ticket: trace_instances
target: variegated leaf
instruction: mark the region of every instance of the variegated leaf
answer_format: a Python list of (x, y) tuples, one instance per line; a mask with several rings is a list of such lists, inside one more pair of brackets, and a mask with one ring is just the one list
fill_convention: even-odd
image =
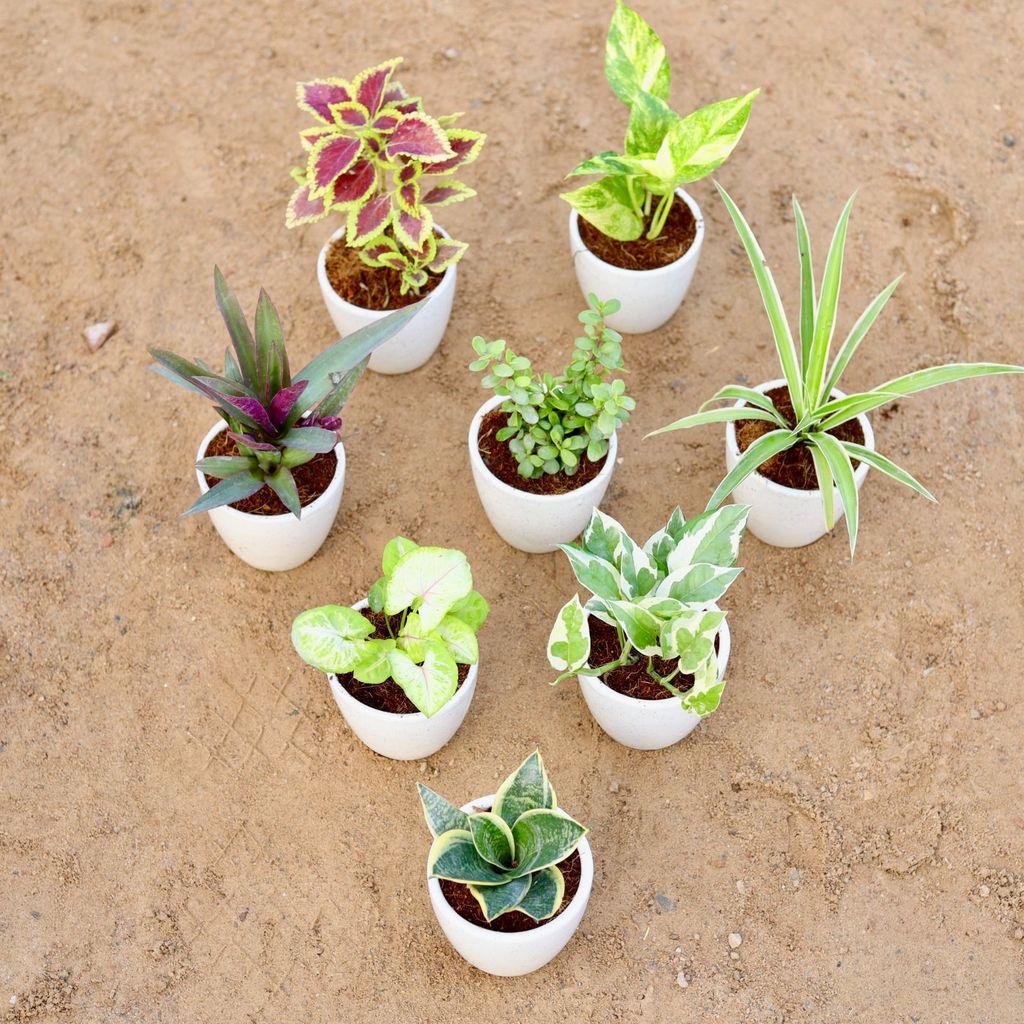
[(389, 658), (392, 677), (419, 711), (429, 718), (442, 709), (456, 692), (458, 684), (458, 671), (454, 659), (443, 643), (436, 640), (428, 640), (425, 645), (425, 656), (422, 664), (417, 664), (399, 650), (390, 651)]
[(474, 665), (479, 661), (479, 649), (475, 631), (461, 619), (451, 614), (447, 614), (441, 621), (432, 635), (436, 636), (443, 640), (457, 664)]
[(549, 662), (555, 670), (564, 673), (577, 672), (585, 666), (589, 658), (591, 645), (590, 636), (578, 595), (573, 595), (572, 599), (559, 611), (549, 637), (547, 650)]
[(366, 107), (371, 116), (375, 115), (382, 104), (395, 69), (402, 63), (402, 58), (394, 58), (361, 72), (352, 83), (352, 90), (357, 100)]
[(642, 654), (651, 655), (660, 654), (661, 649), (660, 638), (662, 624), (658, 618), (639, 605), (631, 602), (611, 600), (606, 602), (607, 610), (624, 631), (632, 646)]
[(455, 602), (448, 611), (448, 616), (457, 618), (466, 623), (474, 632), (478, 632), (488, 617), (490, 607), (488, 602), (479, 592), (472, 590), (469, 594)]
[(606, 77), (616, 95), (627, 105), (632, 103), (638, 91), (646, 91), (662, 100), (668, 100), (671, 86), (671, 74), (666, 50), (660, 39), (648, 23), (636, 12), (618, 0), (606, 41), (605, 62)]
[(731, 567), (735, 562), (751, 506), (731, 504), (695, 517), (686, 524), (675, 548), (668, 556), (667, 566), (670, 572), (675, 572), (698, 563), (706, 563), (723, 567)]
[(498, 815), (490, 811), (481, 811), (469, 816), (469, 826), (477, 852), (489, 863), (505, 870), (512, 868), (515, 857), (515, 851), (512, 831), (507, 823)]
[(324, 196), (314, 197), (310, 195), (310, 188), (308, 184), (302, 183), (292, 194), (286, 207), (286, 227), (292, 228), (317, 221), (324, 218), (328, 212)]
[(332, 208), (346, 208), (351, 205), (361, 203), (373, 192), (376, 182), (376, 170), (371, 160), (360, 160), (334, 181), (330, 195)]
[(311, 197), (322, 196), (339, 176), (350, 170), (356, 161), (362, 149), (362, 142), (359, 138), (337, 137), (326, 137), (317, 142), (310, 151), (307, 169), (307, 179), (311, 184)]
[(451, 830), (460, 830), (469, 831), (469, 818), (463, 811), (429, 788), (421, 783), (417, 783), (418, 790), (425, 819), (429, 829), (435, 838)]
[(297, 84), (297, 102), (299, 107), (325, 123), (331, 122), (330, 107), (333, 104), (350, 101), (352, 97), (349, 84), (340, 78), (326, 78)]
[(623, 595), (623, 583), (621, 577), (613, 564), (604, 559), (572, 545), (559, 545), (569, 559), (573, 571), (581, 585), (595, 595), (609, 600), (620, 599)]
[(532, 883), (531, 875), (517, 878), (500, 885), (486, 886), (468, 886), (476, 899), (487, 921), (492, 921), (503, 914), (517, 909), (521, 900), (527, 896)]
[(347, 245), (354, 247), (360, 247), (381, 234), (392, 220), (393, 210), (390, 194), (377, 195), (361, 206), (353, 206), (349, 211), (347, 226)]
[(446, 134), (435, 119), (424, 113), (417, 112), (403, 116), (385, 142), (385, 152), (388, 158), (392, 160), (403, 155), (426, 163), (439, 163), (455, 156)]
[(683, 708), (700, 716), (705, 717), (715, 711), (719, 705), (726, 683), (719, 679), (717, 659), (710, 659), (698, 669), (693, 687), (683, 695), (681, 703)]
[(514, 909), (515, 909), (538, 921), (546, 920), (556, 913), (563, 901), (565, 894), (565, 883), (563, 874), (557, 866), (551, 866), (530, 876), (531, 882), (529, 890)]
[(554, 792), (548, 781), (540, 751), (535, 749), (524, 761), (500, 786), (494, 800), (493, 811), (514, 829), (515, 823), (523, 813), (539, 808), (554, 808)]
[(344, 606), (328, 605), (307, 610), (299, 614), (293, 622), (291, 637), (295, 650), (306, 663), (326, 673), (350, 672), (360, 659), (362, 651), (362, 640), (374, 631), (374, 626), (355, 610)]
[(668, 596), (687, 604), (708, 604), (720, 599), (731, 584), (743, 570), (739, 568), (723, 568), (707, 564), (699, 564), (682, 568), (677, 572), (670, 573), (658, 586), (655, 592), (656, 597)]
[(476, 850), (471, 832), (467, 830), (453, 829), (445, 832), (435, 838), (428, 854), (428, 873), (430, 877), (480, 885), (496, 885), (505, 883), (509, 880), (506, 874), (484, 861)]
[(626, 532), (619, 522), (596, 507), (581, 537), (582, 546), (585, 551), (612, 565), (616, 563), (621, 540), (626, 536)]
[(632, 206), (625, 176), (606, 177), (560, 196), (567, 202), (586, 220), (607, 236), (622, 241), (636, 240), (642, 232), (644, 225), (643, 219)]
[(434, 630), (455, 603), (472, 591), (472, 575), (466, 556), (460, 551), (435, 547), (420, 547), (404, 554), (396, 563), (389, 577), (385, 610), (390, 616), (415, 605), (421, 617), (424, 629), (428, 631)]
[(512, 827), (515, 851), (516, 865), (510, 873), (517, 877), (557, 864), (573, 853), (588, 830), (581, 824), (557, 809), (536, 808), (522, 813)]
[(453, 154), (451, 157), (430, 163), (430, 174), (438, 175), (450, 172), (459, 167), (465, 166), (477, 159), (482, 149), (486, 139), (486, 134), (467, 129), (453, 128), (445, 131), (447, 142)]
[(386, 577), (391, 574), (403, 555), (418, 548), (418, 544), (407, 538), (399, 535), (391, 539), (385, 546), (382, 556), (382, 571)]

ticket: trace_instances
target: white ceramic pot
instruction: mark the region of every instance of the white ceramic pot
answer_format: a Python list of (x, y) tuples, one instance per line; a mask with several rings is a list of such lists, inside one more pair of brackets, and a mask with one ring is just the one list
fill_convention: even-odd
[[(662, 749), (680, 741), (690, 734), (700, 722), (700, 716), (683, 708), (679, 699), (673, 696), (657, 700), (644, 700), (628, 696), (612, 690), (598, 677), (581, 674), (577, 677), (585, 700), (592, 715), (605, 732), (618, 742), (633, 749), (646, 750)], [(719, 631), (718, 666), (718, 680), (724, 678), (731, 650), (731, 638), (728, 622), (724, 620)]]
[[(399, 714), (373, 708), (359, 701), (344, 689), (333, 674), (328, 675), (332, 694), (344, 718), (357, 737), (372, 750), (381, 755), (395, 760), (419, 760), (434, 754), (448, 743), (461, 725), (467, 713), (475, 691), (479, 662), (470, 666), (466, 680), (444, 707), (430, 718), (421, 713)], [(352, 607), (359, 612), (369, 607), (367, 601), (363, 600)]]
[[(327, 489), (315, 500), (302, 508), (301, 519), (290, 513), (269, 516), (248, 514), (226, 505), (212, 509), (207, 513), (215, 528), (232, 552), (252, 567), (268, 571), (283, 571), (293, 569), (310, 559), (323, 544), (333, 524), (340, 506), (345, 478), (346, 459), (343, 444), (339, 441), (334, 450), (337, 461), (335, 473)], [(223, 421), (209, 431), (199, 446), (196, 461), (202, 459), (212, 438), (227, 427)], [(202, 472), (196, 469), (200, 494), (205, 494), (210, 489)]]
[(607, 318), (608, 325), (621, 333), (634, 334), (650, 332), (660, 327), (672, 317), (681, 304), (690, 286), (697, 266), (704, 237), (704, 223), (701, 211), (695, 200), (680, 188), (675, 194), (690, 207), (696, 223), (696, 235), (690, 248), (676, 261), (663, 267), (647, 270), (631, 270), (614, 266), (601, 260), (586, 247), (580, 235), (577, 210), (571, 210), (569, 221), (570, 248), (578, 281), (584, 296), (592, 292), (601, 300), (618, 299), (621, 304), (620, 310)]
[[(578, 848), (581, 864), (581, 876), (578, 890), (566, 909), (556, 917), (537, 927), (523, 932), (498, 932), (475, 925), (458, 915), (444, 897), (439, 881), (428, 877), (427, 884), (432, 907), (446, 937), (459, 954), (475, 967), (492, 975), (510, 977), (528, 974), (550, 962), (567, 944), (583, 918), (593, 883), (593, 859), (588, 841), (584, 836)], [(491, 808), (495, 796), (491, 795), (470, 802), (461, 809), (467, 813)]]
[[(755, 471), (731, 492), (734, 502), (751, 504), (751, 510), (747, 520), (747, 530), (763, 542), (779, 547), (798, 547), (810, 544), (828, 532), (825, 521), (823, 498), (820, 489), (808, 490), (789, 488), (776, 483)], [(726, 467), (730, 472), (741, 456), (737, 441), (735, 423), (730, 421), (726, 426)], [(872, 427), (866, 415), (859, 415), (857, 419), (864, 433), (866, 447), (874, 451), (875, 443)], [(856, 485), (859, 490), (868, 474), (868, 463), (861, 462), (854, 473)], [(834, 505), (836, 524), (840, 522), (844, 513), (839, 491), (834, 489)], [(760, 385), (753, 389), (763, 393), (786, 384), (784, 380), (775, 380)], [(832, 397), (846, 397), (844, 392), (834, 388)], [(746, 403), (739, 401), (735, 407), (741, 407)]]
[[(452, 264), (445, 272), (439, 285), (430, 293), (424, 306), (414, 319), (391, 338), (374, 350), (369, 359), (369, 369), (382, 374), (402, 374), (416, 369), (428, 361), (438, 347), (446, 330), (451, 312), (457, 279), (457, 265)], [(343, 338), (363, 327), (387, 316), (389, 312), (365, 309), (343, 300), (332, 287), (326, 273), (326, 259), (331, 244), (346, 233), (343, 227), (336, 232), (320, 252), (317, 265), (317, 276), (322, 295), (336, 329)]]
[(487, 468), (480, 454), (477, 442), (481, 422), (485, 414), (505, 401), (501, 396), (495, 396), (482, 405), (471, 422), (468, 438), (469, 457), (474, 481), (483, 507), (495, 531), (511, 546), (529, 553), (556, 551), (558, 544), (571, 542), (583, 531), (606, 492), (614, 471), (617, 454), (617, 434), (611, 438), (605, 464), (597, 476), (583, 486), (563, 494), (550, 495), (536, 494), (514, 488), (500, 480)]

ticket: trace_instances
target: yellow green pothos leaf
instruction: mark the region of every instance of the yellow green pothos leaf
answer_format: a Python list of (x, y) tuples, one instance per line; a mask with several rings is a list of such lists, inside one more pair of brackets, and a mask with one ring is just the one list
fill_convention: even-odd
[(631, 104), (638, 91), (645, 91), (662, 100), (667, 100), (671, 86), (671, 72), (665, 47), (659, 37), (651, 27), (638, 13), (618, 0), (609, 29), (605, 53), (605, 72), (609, 84), (618, 97), (626, 104)]

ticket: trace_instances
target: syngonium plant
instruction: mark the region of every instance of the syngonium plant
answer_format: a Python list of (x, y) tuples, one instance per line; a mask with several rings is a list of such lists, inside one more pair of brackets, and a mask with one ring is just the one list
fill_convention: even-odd
[[(548, 658), (553, 668), (561, 673), (555, 683), (578, 673), (600, 677), (628, 664), (644, 664), (649, 677), (681, 700), (683, 708), (704, 717), (717, 709), (726, 683), (719, 676), (714, 640), (726, 616), (716, 605), (742, 570), (734, 567), (750, 505), (732, 505), (685, 520), (678, 506), (666, 524), (639, 547), (616, 520), (596, 508), (579, 544), (560, 544), (578, 580), (592, 595), (583, 606), (577, 594), (561, 608), (549, 637)], [(602, 665), (590, 666), (591, 640), (587, 619), (588, 614), (616, 628), (620, 657)], [(674, 683), (678, 675), (693, 675), (693, 686), (683, 691)], [(656, 667), (655, 659), (674, 662), (674, 667), (663, 676)]]
[(314, 124), (299, 133), (307, 155), (305, 166), (293, 169), (292, 176), (297, 186), (287, 206), (286, 223), (289, 228), (317, 221), (336, 210), (346, 216), (346, 245), (359, 250), (361, 259), (367, 266), (392, 268), (401, 274), (401, 294), (419, 294), (431, 274), (441, 274), (463, 256), (468, 244), (436, 234), (434, 211), (476, 195), (475, 190), (451, 177), (478, 157), (486, 137), (483, 133), (453, 126), (462, 114), (434, 118), (424, 112), (421, 98), (411, 97), (392, 76), (403, 58), (396, 58), (363, 71), (351, 81), (335, 77), (298, 83), (297, 100), (300, 109), (314, 117)]
[(235, 296), (218, 268), (214, 268), (215, 298), (232, 342), (225, 352), (223, 373), (218, 373), (202, 360), (190, 360), (165, 350), (151, 348), (156, 373), (212, 401), (237, 449), (238, 455), (204, 457), (196, 464), (201, 473), (220, 479), (186, 511), (187, 515), (238, 502), (268, 485), (292, 514), (301, 518), (300, 498), (291, 470), (336, 447), (341, 425), (340, 413), (367, 364), (370, 353), (397, 332), (419, 311), (419, 303), (400, 309), (335, 343), (293, 375), (290, 368), (279, 317), (270, 298), (261, 288), (252, 331)]
[(384, 547), (381, 576), (370, 588), (367, 601), (372, 612), (385, 614), (389, 636), (374, 639), (375, 624), (353, 608), (336, 605), (321, 606), (300, 613), (293, 622), (291, 637), (296, 651), (305, 662), (326, 673), (351, 673), (358, 682), (376, 686), (392, 678), (421, 713), (430, 718), (446, 705), (458, 688), (458, 665), (476, 665), (479, 654), (476, 634), (488, 616), (489, 604), (473, 587), (472, 573), (464, 552), (436, 547), (421, 547), (406, 537), (397, 536)]
[[(851, 196), (841, 213), (830, 244), (820, 288), (815, 288), (810, 239), (803, 211), (794, 195), (793, 206), (800, 271), (799, 349), (795, 344), (775, 281), (763, 253), (747, 221), (725, 189), (716, 183), (748, 256), (766, 310), (796, 422), (783, 416), (767, 394), (741, 385), (726, 385), (700, 407), (700, 411), (658, 429), (653, 435), (713, 423), (756, 419), (772, 424), (773, 428), (750, 444), (713, 493), (706, 508), (715, 510), (733, 489), (775, 455), (802, 444), (811, 452), (822, 500), (826, 525), (831, 530), (835, 522), (834, 488), (838, 490), (846, 520), (852, 558), (855, 548), (859, 522), (859, 500), (853, 462), (863, 462), (935, 502), (934, 496), (910, 474), (873, 449), (833, 436), (834, 429), (862, 414), (912, 394), (944, 384), (974, 377), (1024, 372), (1024, 366), (993, 363), (957, 363), (917, 370), (890, 380), (870, 390), (840, 397), (834, 392), (857, 349), (900, 282), (902, 274), (885, 287), (858, 318), (830, 364), (830, 350), (835, 327), (849, 217), (855, 197)], [(711, 404), (722, 401), (745, 404), (708, 409)]]
[(428, 855), (428, 876), (467, 884), (488, 923), (509, 912), (518, 911), (539, 922), (549, 919), (558, 911), (564, 899), (565, 881), (558, 865), (576, 850), (588, 829), (557, 808), (556, 794), (549, 780), (539, 751), (535, 751), (501, 784), (491, 808), (466, 813), (423, 784), (417, 783), (426, 823), (434, 839)]
[(577, 337), (571, 362), (559, 376), (533, 371), (530, 360), (510, 350), (504, 340), (487, 341), (479, 336), (473, 339), (473, 348), (479, 357), (468, 366), (472, 371), (485, 373), (481, 384), (505, 399), (499, 408), (508, 415), (507, 424), (496, 433), (496, 440), (507, 444), (517, 463), (518, 474), (528, 479), (558, 473), (574, 476), (584, 457), (593, 463), (606, 456), (611, 438), (635, 407), (635, 400), (626, 394), (625, 381), (610, 374), (623, 368), (621, 349), (622, 336), (604, 323), (606, 318), (620, 309), (618, 300), (599, 301), (594, 294), (589, 294), (588, 307), (577, 316), (584, 326), (583, 336)]
[(664, 44), (648, 23), (636, 12), (618, 0), (606, 41), (605, 74), (614, 92), (629, 108), (629, 118), (622, 152), (604, 151), (580, 163), (568, 176), (601, 175), (600, 179), (561, 196), (603, 234), (621, 241), (634, 241), (643, 235), (652, 240), (660, 236), (680, 186), (704, 178), (725, 162), (739, 141), (759, 90), (707, 105), (682, 118), (668, 105), (672, 76)]

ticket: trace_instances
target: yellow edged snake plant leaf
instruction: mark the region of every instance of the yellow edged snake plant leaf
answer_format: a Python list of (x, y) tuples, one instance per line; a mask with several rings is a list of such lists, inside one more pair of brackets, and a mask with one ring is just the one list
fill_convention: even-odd
[[(887, 381), (870, 390), (834, 398), (835, 390), (858, 348), (900, 282), (898, 276), (875, 297), (854, 324), (830, 365), (829, 360), (837, 315), (845, 246), (853, 197), (845, 205), (832, 237), (819, 292), (814, 279), (810, 238), (802, 208), (794, 196), (793, 204), (801, 282), (800, 311), (800, 347), (798, 356), (779, 294), (763, 253), (742, 213), (727, 192), (716, 184), (746, 251), (768, 316), (780, 364), (797, 422), (792, 425), (780, 414), (768, 396), (738, 385), (725, 385), (694, 414), (684, 416), (647, 436), (714, 423), (748, 420), (771, 421), (777, 428), (753, 441), (712, 494), (707, 510), (716, 511), (730, 492), (774, 455), (800, 444), (809, 447), (823, 501), (826, 526), (831, 529), (835, 521), (835, 487), (843, 504), (852, 559), (859, 526), (859, 500), (852, 462), (861, 461), (934, 502), (934, 496), (911, 475), (884, 456), (853, 442), (839, 440), (829, 432), (846, 422), (900, 398), (941, 385), (975, 377), (1024, 373), (1024, 366), (992, 362), (951, 364), (914, 371)], [(721, 401), (743, 401), (747, 405), (709, 408)]]
[(549, 782), (540, 752), (537, 750), (530, 754), (522, 763), (502, 784), (495, 797), (493, 811), (501, 817), (511, 827), (522, 813), (533, 808), (555, 808), (555, 793)]
[(451, 830), (458, 830), (469, 831), (469, 820), (467, 814), (422, 783), (417, 783), (421, 804), (425, 819), (432, 836), (436, 837)]

